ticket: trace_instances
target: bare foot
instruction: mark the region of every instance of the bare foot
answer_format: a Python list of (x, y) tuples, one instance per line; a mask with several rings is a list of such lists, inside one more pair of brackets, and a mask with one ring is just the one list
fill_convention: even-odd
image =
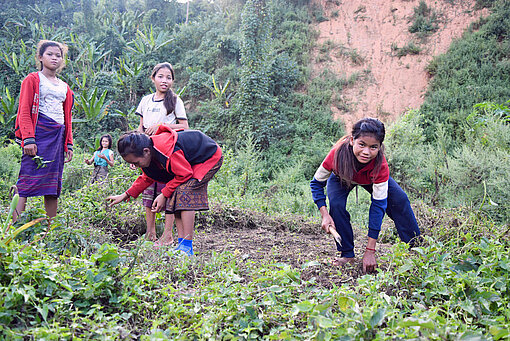
[(355, 258), (337, 257), (336, 257), (331, 260), (331, 264), (335, 266), (339, 266), (339, 267), (343, 266), (347, 264), (352, 264), (355, 262)]
[(147, 231), (145, 237), (147, 240), (155, 242), (157, 240), (157, 236), (155, 230), (154, 232), (150, 231)]
[(159, 247), (172, 246), (174, 243), (173, 237), (172, 239), (164, 238), (164, 235), (154, 243), (154, 247)]

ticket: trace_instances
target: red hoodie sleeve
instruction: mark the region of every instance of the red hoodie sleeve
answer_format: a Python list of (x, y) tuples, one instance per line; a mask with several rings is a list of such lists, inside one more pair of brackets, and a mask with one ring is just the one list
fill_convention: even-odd
[(66, 151), (73, 148), (73, 144), (72, 123), (72, 110), (74, 103), (74, 94), (68, 85), (68, 90), (66, 95), (66, 99), (63, 104), (64, 109), (65, 129), (65, 145), (64, 147)]
[(176, 176), (171, 180), (170, 180), (162, 190), (163, 195), (168, 198), (172, 195), (176, 188), (190, 179), (193, 175), (193, 170), (190, 164), (186, 159), (182, 150), (178, 150), (172, 154), (169, 158), (168, 164), (169, 170)]
[(143, 173), (143, 174), (139, 176), (128, 190), (126, 191), (131, 197), (136, 198), (147, 188), (152, 184), (156, 182)]
[(18, 126), (20, 130), (21, 136), (22, 141), (28, 138), (35, 138), (35, 134), (34, 125), (32, 118), (32, 108), (34, 100), (34, 96), (36, 93), (34, 89), (35, 84), (32, 78), (28, 77), (23, 80), (21, 85), (20, 92), (18, 112)]

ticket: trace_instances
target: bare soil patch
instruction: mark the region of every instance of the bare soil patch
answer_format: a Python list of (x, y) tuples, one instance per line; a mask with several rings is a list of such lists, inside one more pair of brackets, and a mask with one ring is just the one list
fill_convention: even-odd
[[(356, 263), (340, 267), (331, 264), (331, 260), (339, 255), (332, 237), (321, 230), (318, 220), (314, 221), (295, 215), (271, 217), (261, 213), (213, 203), (210, 210), (197, 214), (194, 242), (194, 248), (200, 261), (205, 262), (215, 254), (228, 252), (242, 261), (258, 264), (283, 263), (301, 271), (301, 278), (305, 280), (315, 279), (315, 283), (321, 287), (330, 288), (344, 284), (355, 285), (358, 278), (364, 275), (362, 269), (362, 258), (366, 241), (366, 229), (354, 226)], [(422, 204), (419, 203), (413, 206), (422, 235), (431, 235), (435, 229), (451, 229), (455, 235), (455, 229), (462, 224), (458, 221), (465, 220), (461, 213), (432, 211)], [(377, 248), (378, 269), (389, 272), (391, 265), (382, 257), (391, 253), (392, 244), (398, 241), (393, 222), (385, 217)], [(145, 221), (142, 216), (130, 219), (110, 230), (121, 245), (129, 246), (130, 242), (143, 236), (145, 232)], [(314, 262), (312, 266), (307, 266), (310, 262)]]
[[(427, 5), (437, 13), (439, 18), (439, 30), (422, 42), (418, 41), (417, 36), (409, 32), (415, 7), (419, 5), (420, 0), (380, 0), (374, 1), (352, 0), (317, 0), (317, 4), (323, 9), (324, 16), (329, 20), (316, 24), (319, 35), (313, 59), (313, 77), (318, 75), (327, 68), (337, 75), (346, 79), (361, 79), (351, 84), (339, 94), (335, 94), (332, 109), (335, 119), (339, 119), (346, 124), (347, 129), (360, 118), (368, 116), (376, 117), (386, 122), (393, 121), (408, 109), (419, 108), (423, 101), (430, 78), (425, 69), (433, 57), (446, 52), (453, 40), (459, 38), (471, 23), (488, 14), (487, 10), (473, 11), (475, 0), (452, 1), (448, 0), (426, 1)], [(416, 55), (395, 56), (395, 48), (407, 47), (411, 42), (420, 46), (422, 50)]]
[[(272, 262), (286, 263), (297, 269), (302, 269), (309, 261), (318, 261), (317, 265), (306, 267), (300, 274), (305, 281), (314, 277), (318, 285), (329, 288), (335, 285), (339, 286), (344, 283), (355, 284), (357, 278), (363, 275), (361, 259), (363, 255), (362, 251), (366, 243), (366, 231), (355, 232), (356, 262), (341, 268), (330, 264), (332, 258), (339, 255), (332, 237), (321, 230), (319, 223), (308, 221), (298, 216), (291, 216), (284, 218), (272, 218), (260, 213), (243, 211), (235, 208), (222, 206), (213, 206), (211, 210), (198, 216), (194, 244), (199, 256), (206, 259), (214, 252), (219, 253), (227, 251), (242, 258), (257, 262), (267, 263)], [(379, 257), (389, 252), (391, 245), (385, 244), (379, 244), (377, 253)], [(385, 269), (387, 265), (378, 260), (380, 268)]]

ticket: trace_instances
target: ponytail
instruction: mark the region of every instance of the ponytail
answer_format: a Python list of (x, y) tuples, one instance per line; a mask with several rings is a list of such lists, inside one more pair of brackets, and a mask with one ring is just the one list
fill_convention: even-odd
[(167, 111), (167, 115), (168, 115), (174, 112), (177, 99), (177, 95), (171, 90), (173, 89), (167, 89), (169, 90), (165, 93), (164, 102), (163, 102), (165, 107)]

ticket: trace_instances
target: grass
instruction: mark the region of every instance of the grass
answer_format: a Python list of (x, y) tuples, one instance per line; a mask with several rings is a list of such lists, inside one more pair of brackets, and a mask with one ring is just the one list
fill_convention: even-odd
[(417, 55), (421, 53), (422, 49), (423, 48), (411, 41), (406, 45), (402, 47), (398, 47), (398, 45), (394, 43), (390, 46), (393, 54), (400, 58), (407, 55)]

